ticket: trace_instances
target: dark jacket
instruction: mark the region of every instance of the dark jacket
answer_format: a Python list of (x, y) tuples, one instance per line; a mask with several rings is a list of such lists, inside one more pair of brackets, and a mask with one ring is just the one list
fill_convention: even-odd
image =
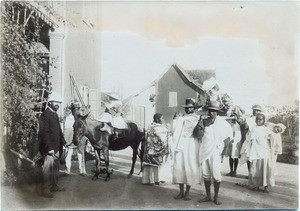
[(66, 143), (64, 138), (57, 113), (52, 111), (48, 108), (41, 114), (39, 121), (39, 130), (38, 134), (39, 144), (39, 151), (40, 151), (42, 155), (46, 155), (50, 150), (54, 150), (56, 154), (59, 150), (62, 155), (63, 147)]
[(246, 136), (249, 130), (249, 127), (245, 120), (239, 123), (241, 131), (241, 147), (246, 139)]

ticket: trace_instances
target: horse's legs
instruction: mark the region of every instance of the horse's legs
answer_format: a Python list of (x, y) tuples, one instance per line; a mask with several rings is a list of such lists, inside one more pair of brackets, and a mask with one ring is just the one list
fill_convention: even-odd
[(103, 150), (103, 154), (105, 162), (106, 169), (107, 173), (107, 175), (105, 179), (105, 181), (109, 181), (110, 180), (110, 176), (109, 161), (109, 151), (108, 146), (107, 148)]
[(85, 153), (84, 151), (82, 152), (78, 149), (77, 153), (79, 165), (80, 174), (82, 175), (86, 175), (85, 159)]
[(132, 150), (133, 148), (132, 163), (132, 164), (130, 172), (128, 176), (128, 178), (131, 178), (134, 171), (134, 169), (135, 165), (138, 152), (138, 151), (137, 147), (133, 147)]
[(68, 150), (66, 158), (66, 173), (69, 174), (70, 174), (71, 170), (71, 160), (73, 153), (73, 148), (68, 148)]
[(95, 149), (96, 161), (96, 171), (94, 172), (95, 174), (92, 179), (93, 180), (99, 179), (98, 178), (99, 173), (100, 175), (100, 161), (101, 163), (100, 158), (100, 150), (96, 149), (98, 150)]
[(79, 141), (79, 142), (77, 150), (77, 154), (79, 165), (80, 174), (84, 176), (86, 176), (85, 159), (85, 153), (87, 140), (83, 138)]

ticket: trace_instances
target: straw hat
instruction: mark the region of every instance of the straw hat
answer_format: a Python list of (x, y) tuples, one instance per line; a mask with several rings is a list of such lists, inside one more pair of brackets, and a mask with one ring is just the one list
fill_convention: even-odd
[(182, 105), (182, 107), (189, 108), (190, 107), (194, 107), (195, 105), (195, 99), (191, 98), (187, 98), (185, 101), (185, 105)]
[(80, 106), (79, 102), (73, 102), (74, 103), (71, 103), (70, 108), (71, 110), (82, 107)]
[(207, 109), (207, 110), (216, 111), (220, 111), (220, 103), (217, 101), (212, 101), (208, 104)]
[(49, 98), (48, 97), (48, 102), (53, 102), (62, 103), (62, 99), (60, 94), (57, 92), (52, 92)]
[(281, 131), (285, 131), (286, 127), (286, 126), (281, 123), (277, 123), (279, 124), (274, 125), (279, 127), (283, 130)]
[(257, 105), (252, 106), (252, 110), (254, 110), (263, 111), (263, 107), (261, 105), (255, 104)]

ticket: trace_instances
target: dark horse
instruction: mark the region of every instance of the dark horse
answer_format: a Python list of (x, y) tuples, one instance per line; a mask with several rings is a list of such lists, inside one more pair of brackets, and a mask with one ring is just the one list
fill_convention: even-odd
[(106, 176), (105, 181), (109, 181), (111, 172), (109, 168), (109, 150), (115, 151), (124, 149), (130, 146), (133, 151), (132, 160), (132, 164), (130, 172), (127, 178), (130, 178), (133, 174), (136, 161), (137, 155), (139, 155), (141, 162), (141, 173), (142, 169), (142, 160), (144, 151), (142, 146), (139, 152), (139, 146), (142, 141), (143, 144), (144, 136), (144, 130), (139, 128), (135, 123), (131, 122), (127, 122), (128, 128), (126, 131), (126, 136), (119, 138), (115, 140), (112, 140), (111, 135), (106, 131), (102, 131), (103, 123), (100, 122), (89, 117), (89, 114), (84, 116), (80, 116), (75, 120), (74, 129), (74, 140), (81, 140), (83, 136), (86, 136), (95, 150), (96, 158), (96, 169), (94, 177), (93, 175), (93, 180), (97, 179), (99, 174), (101, 173), (100, 166), (100, 153), (102, 152), (104, 159), (106, 170)]

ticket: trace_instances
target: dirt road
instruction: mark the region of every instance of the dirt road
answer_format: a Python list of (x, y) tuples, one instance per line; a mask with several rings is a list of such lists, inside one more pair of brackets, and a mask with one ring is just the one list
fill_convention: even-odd
[[(114, 170), (113, 174), (109, 182), (105, 182), (103, 176), (96, 181), (91, 180), (92, 175), (91, 170), (94, 165), (94, 161), (87, 161), (88, 178), (78, 175), (78, 164), (75, 160), (72, 169), (73, 174), (67, 177), (60, 177), (59, 181), (67, 190), (63, 192), (56, 193), (53, 199), (42, 198), (36, 192), (36, 187), (33, 185), (20, 188), (14, 188), (6, 186), (2, 186), (1, 191), (1, 209), (5, 210), (20, 209), (121, 209), (180, 209), (246, 209), (269, 208), (287, 208), (298, 209), (299, 204), (298, 201), (299, 194), (298, 187), (298, 166), (280, 163), (278, 163), (279, 174), (276, 178), (277, 185), (271, 189), (271, 193), (266, 193), (249, 190), (245, 187), (237, 186), (236, 183), (247, 183), (245, 177), (247, 173), (246, 165), (242, 166), (238, 169), (238, 177), (233, 177), (223, 176), (220, 192), (220, 200), (224, 203), (218, 206), (210, 202), (201, 204), (197, 202), (199, 198), (204, 196), (205, 190), (203, 185), (194, 186), (191, 190), (192, 201), (174, 200), (173, 198), (178, 192), (178, 186), (170, 183), (166, 183), (159, 186), (146, 186), (141, 184), (141, 175), (137, 175), (140, 168), (139, 162), (137, 162), (134, 175), (131, 179), (127, 179), (127, 175), (130, 169), (131, 157), (130, 158), (131, 149), (118, 152), (112, 153), (111, 160), (111, 166)], [(229, 172), (228, 158), (224, 160), (222, 173), (224, 175)]]

